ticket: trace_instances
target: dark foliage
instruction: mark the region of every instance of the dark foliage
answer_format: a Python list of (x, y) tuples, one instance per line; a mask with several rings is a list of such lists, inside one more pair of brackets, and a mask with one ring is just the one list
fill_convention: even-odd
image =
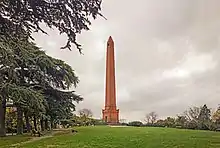
[(129, 126), (137, 126), (138, 127), (143, 126), (143, 123), (140, 121), (131, 121), (133, 122), (129, 122), (128, 125)]
[(89, 25), (91, 25), (91, 21), (89, 20), (90, 16), (95, 19), (98, 15), (102, 16), (100, 12), (101, 8), (101, 4), (102, 0), (21, 0), (0, 0), (0, 35), (4, 34), (5, 35), (10, 38), (10, 37), (27, 38), (31, 37), (31, 32), (39, 32), (46, 33), (45, 28), (41, 26), (43, 25), (50, 28), (55, 28), (59, 30), (60, 34), (65, 34), (67, 37), (67, 41), (66, 45), (61, 48), (66, 48), (71, 49), (71, 43), (75, 44), (81, 53), (81, 46), (76, 41), (76, 35), (81, 33), (82, 30), (89, 30)]

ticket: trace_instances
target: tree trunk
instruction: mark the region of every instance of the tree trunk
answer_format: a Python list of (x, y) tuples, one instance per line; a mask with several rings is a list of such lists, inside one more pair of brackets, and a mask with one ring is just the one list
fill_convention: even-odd
[(31, 131), (31, 127), (29, 117), (27, 114), (27, 112), (25, 112), (24, 115), (25, 115), (25, 119), (27, 131), (29, 133)]
[(52, 128), (57, 129), (57, 123), (54, 123), (54, 127)]
[(54, 123), (52, 119), (51, 120), (51, 130), (55, 129), (54, 128)]
[(49, 119), (45, 119), (45, 129), (48, 130), (49, 129), (48, 120)]
[[(22, 135), (23, 133), (23, 111), (21, 107), (20, 107), (18, 103), (17, 108), (17, 135)], [(25, 84), (24, 73), (24, 68), (25, 67), (21, 66), (21, 85)]]
[(41, 131), (44, 131), (45, 130), (44, 125), (44, 121), (42, 117), (40, 121), (41, 127)]
[(6, 106), (6, 102), (5, 98), (1, 101), (0, 102), (0, 137), (6, 136), (5, 120)]
[(17, 107), (17, 135), (22, 135), (23, 133), (23, 112), (21, 108), (22, 107)]
[(35, 115), (34, 117), (34, 128), (36, 132), (37, 130), (37, 120)]

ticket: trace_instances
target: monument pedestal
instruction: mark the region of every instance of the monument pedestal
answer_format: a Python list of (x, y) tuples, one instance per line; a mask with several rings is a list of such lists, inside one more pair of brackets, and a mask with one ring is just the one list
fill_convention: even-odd
[(119, 123), (119, 109), (115, 110), (107, 110), (103, 109), (102, 111), (103, 117), (103, 119), (107, 124), (112, 125), (118, 125)]

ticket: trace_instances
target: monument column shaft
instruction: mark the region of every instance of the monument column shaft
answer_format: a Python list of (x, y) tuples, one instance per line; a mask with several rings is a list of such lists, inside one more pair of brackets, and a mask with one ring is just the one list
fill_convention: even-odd
[(105, 97), (106, 101), (104, 102), (106, 102), (105, 106), (110, 109), (110, 108), (112, 109), (116, 109), (116, 100), (115, 83), (115, 69), (114, 52), (114, 44), (113, 40), (109, 39), (108, 43), (107, 44), (106, 67), (106, 99)]
[(107, 43), (106, 60), (106, 80), (105, 97), (105, 107), (102, 111), (103, 115), (103, 119), (106, 123), (111, 124), (118, 124), (119, 122), (119, 111), (116, 107), (116, 95), (115, 70), (114, 50), (114, 43), (111, 37), (110, 36)]

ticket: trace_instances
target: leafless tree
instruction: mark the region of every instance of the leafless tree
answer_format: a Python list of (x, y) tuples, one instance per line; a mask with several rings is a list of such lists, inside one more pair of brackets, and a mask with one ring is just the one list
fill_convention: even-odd
[(155, 112), (152, 112), (148, 113), (145, 117), (145, 121), (148, 123), (154, 124), (156, 121), (158, 117), (157, 113)]
[(126, 123), (126, 119), (120, 119), (120, 123)]
[(148, 115), (150, 114), (146, 114), (145, 118), (145, 122), (150, 123), (150, 118), (152, 118)]
[(184, 112), (184, 116), (186, 116), (189, 121), (193, 120), (197, 121), (200, 111), (200, 108), (198, 107), (191, 107), (193, 108), (188, 108), (190, 109)]
[(88, 118), (92, 117), (93, 115), (92, 111), (89, 109), (84, 108), (84, 109), (79, 110), (79, 115), (80, 117), (84, 116)]

